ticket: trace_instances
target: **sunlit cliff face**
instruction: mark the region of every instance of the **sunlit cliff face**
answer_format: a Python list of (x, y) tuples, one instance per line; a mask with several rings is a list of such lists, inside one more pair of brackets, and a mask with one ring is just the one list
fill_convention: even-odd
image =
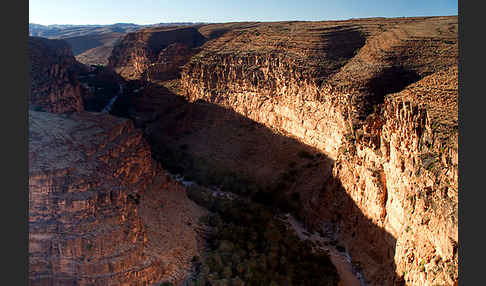
[(143, 138), (141, 132), (133, 127), (131, 121), (99, 113), (75, 113), (62, 115), (31, 111), (29, 117), (30, 122), (29, 139), (29, 279), (32, 285), (108, 285), (144, 285), (165, 280), (176, 282), (187, 276), (191, 258), (199, 252), (194, 229), (187, 225), (196, 224), (197, 219), (204, 211), (188, 200), (183, 189), (168, 178), (166, 173), (152, 161), (149, 147)]

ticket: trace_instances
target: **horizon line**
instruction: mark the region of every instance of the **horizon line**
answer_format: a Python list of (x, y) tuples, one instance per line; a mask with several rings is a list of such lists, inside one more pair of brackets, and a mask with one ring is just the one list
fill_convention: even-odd
[(148, 24), (139, 24), (132, 22), (117, 22), (106, 24), (42, 24), (31, 22), (29, 22), (29, 25), (32, 24), (44, 26), (106, 26), (120, 24), (128, 24), (140, 26), (147, 26), (159, 24), (178, 24), (182, 23), (201, 24), (210, 24), (233, 23), (238, 23), (253, 22), (264, 23), (287, 22), (316, 22), (337, 21), (358, 20), (373, 19), (377, 19), (408, 18), (416, 18), (439, 17), (451, 17), (458, 16), (458, 12), (457, 14), (443, 15), (435, 15), (403, 16), (379, 16), (361, 17), (339, 18), (333, 19), (311, 20), (252, 20), (219, 21), (210, 22), (212, 21), (179, 21), (163, 22), (159, 22)]

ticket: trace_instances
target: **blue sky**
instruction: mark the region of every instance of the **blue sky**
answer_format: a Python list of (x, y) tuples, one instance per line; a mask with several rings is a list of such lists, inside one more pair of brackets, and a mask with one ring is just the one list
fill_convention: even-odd
[(29, 0), (29, 22), (46, 25), (51, 24), (106, 24), (121, 23), (151, 24), (163, 22), (220, 22), (243, 21), (273, 21), (302, 20), (313, 21), (373, 17), (433, 16), (458, 14), (458, 0), (322, 0), (247, 0), (243, 1), (219, 0), (100, 0)]

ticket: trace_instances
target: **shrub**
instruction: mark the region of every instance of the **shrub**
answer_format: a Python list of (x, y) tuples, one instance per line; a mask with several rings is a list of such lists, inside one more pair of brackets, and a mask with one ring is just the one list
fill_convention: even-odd
[(209, 269), (205, 273), (199, 272), (197, 279), (207, 279), (213, 286), (228, 283), (236, 285), (294, 285), (335, 285), (337, 281), (337, 273), (332, 263), (327, 255), (323, 253), (313, 253), (311, 243), (300, 241), (294, 232), (273, 216), (273, 212), (269, 210), (262, 204), (249, 202), (238, 199), (216, 210), (217, 214), (208, 218), (207, 222), (214, 227), (215, 231), (209, 236), (208, 240), (210, 251), (206, 253), (201, 268)]
[(296, 192), (293, 192), (291, 196), (291, 199), (294, 201), (300, 201), (300, 194)]
[(131, 194), (130, 193), (127, 197), (128, 199), (133, 201), (138, 205), (140, 202), (140, 196), (141, 195), (137, 194), (135, 196)]
[(308, 152), (304, 150), (302, 150), (298, 152), (298, 156), (302, 158), (308, 159), (312, 159), (314, 158), (313, 155)]
[(36, 106), (32, 106), (32, 110), (35, 111), (41, 112), (45, 112), (45, 110), (42, 106), (34, 105)]

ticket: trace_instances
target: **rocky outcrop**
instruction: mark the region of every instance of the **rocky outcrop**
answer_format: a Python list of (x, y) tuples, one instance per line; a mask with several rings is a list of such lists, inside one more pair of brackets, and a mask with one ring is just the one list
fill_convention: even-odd
[[(384, 264), (395, 264), (393, 272), (408, 285), (456, 285), (458, 277), (458, 259), (457, 255), (458, 235), (457, 101), (457, 66), (426, 77), (402, 92), (387, 98), (384, 104), (379, 106), (378, 111), (368, 118), (362, 129), (357, 129), (348, 142), (342, 145), (333, 170), (333, 175), (339, 180), (349, 197), (354, 201), (360, 212), (376, 226), (391, 234), (393, 239), (386, 241), (368, 233), (361, 228), (363, 218), (359, 219), (340, 204), (325, 203), (322, 207), (322, 217), (337, 215), (347, 219), (336, 220), (339, 226), (339, 235), (350, 252), (355, 262), (364, 267), (366, 279), (373, 283), (379, 280), (381, 285), (392, 285), (392, 281), (381, 273)], [(438, 105), (442, 105), (441, 115), (448, 118), (449, 122), (440, 119), (434, 111)], [(323, 202), (337, 197), (335, 190), (327, 194)], [(410, 93), (420, 96), (419, 105)], [(433, 93), (423, 92), (433, 87)], [(407, 102), (403, 101), (404, 94), (408, 98)], [(454, 108), (446, 109), (447, 104)], [(435, 81), (437, 85), (430, 85)]]
[(30, 104), (32, 109), (58, 113), (80, 111), (84, 110), (83, 101), (83, 97), (87, 95), (88, 91), (80, 85), (77, 79), (77, 75), (84, 67), (76, 61), (73, 55), (69, 44), (62, 40), (53, 40), (36, 37), (29, 37), (30, 75), (31, 82), (30, 93)]
[[(356, 201), (360, 201), (360, 209), (368, 217), (372, 218), (374, 224), (383, 228), (397, 239), (394, 249), (394, 260), (397, 274), (403, 278), (407, 285), (456, 285), (458, 277), (458, 206), (457, 83), (458, 74), (457, 66), (435, 73), (410, 86), (397, 95), (390, 96), (379, 111), (369, 118), (364, 126), (362, 135), (358, 134), (354, 147), (348, 144), (342, 148), (350, 148), (341, 153), (333, 172), (341, 181), (348, 194)], [(352, 227), (342, 228), (343, 237), (348, 236), (350, 248), (356, 248), (349, 234), (353, 232)], [(366, 265), (373, 265), (370, 260)]]
[[(160, 28), (146, 29), (132, 33), (127, 34), (120, 43), (114, 47), (111, 55), (108, 60), (108, 66), (112, 68), (123, 77), (126, 79), (138, 79), (142, 78), (147, 70), (152, 68), (156, 71), (161, 71), (169, 77), (178, 72), (178, 68), (181, 62), (185, 62), (192, 55), (190, 49), (197, 47), (204, 43), (205, 39), (194, 26), (185, 28)], [(148, 71), (149, 75), (152, 72)]]
[(29, 279), (31, 285), (149, 285), (165, 281), (180, 282), (187, 273), (192, 257), (198, 253), (196, 237), (193, 226), (202, 213), (185, 195), (184, 189), (168, 177), (165, 172), (152, 163), (150, 150), (142, 135), (129, 120), (116, 118), (106, 114), (82, 112), (59, 115), (43, 112), (30, 111), (29, 116)]
[[(182, 83), (188, 98), (192, 101), (199, 99), (229, 107), (241, 114), (280, 132), (294, 137), (335, 157), (342, 140), (343, 134), (348, 127), (348, 123), (341, 114), (345, 111), (339, 103), (340, 99), (330, 100), (321, 104), (318, 99), (323, 91), (318, 89), (315, 83), (311, 82), (306, 72), (294, 64), (295, 59), (278, 54), (258, 55), (244, 55), (226, 54), (211, 57), (212, 63), (204, 64), (193, 61), (186, 66), (186, 72), (182, 74)], [(252, 67), (264, 66), (260, 69)]]

